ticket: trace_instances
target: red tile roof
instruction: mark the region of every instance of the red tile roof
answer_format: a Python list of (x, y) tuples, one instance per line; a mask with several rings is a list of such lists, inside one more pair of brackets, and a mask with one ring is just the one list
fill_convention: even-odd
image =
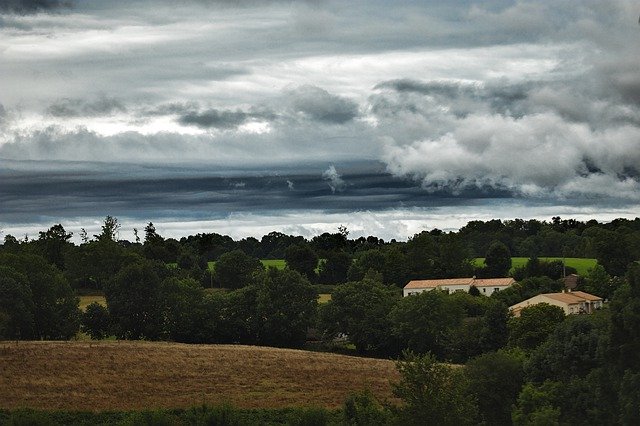
[(431, 288), (431, 289), (443, 286), (464, 285), (473, 285), (477, 287), (509, 286), (515, 283), (514, 278), (500, 278), (478, 279), (474, 277), (469, 278), (438, 279), (424, 280), (412, 280), (403, 288), (408, 289), (418, 289)]
[(508, 277), (506, 278), (499, 278), (479, 279), (475, 279), (473, 283), (476, 287), (484, 287), (505, 286), (509, 286), (517, 282), (512, 278)]
[(442, 279), (420, 280), (412, 280), (403, 288), (408, 289), (433, 288), (441, 286), (462, 285), (471, 285), (473, 281), (473, 278), (456, 278), (452, 279)]
[(571, 291), (573, 292), (559, 293), (547, 293), (541, 295), (549, 298), (569, 304), (578, 304), (587, 301), (601, 301), (602, 298), (580, 291)]

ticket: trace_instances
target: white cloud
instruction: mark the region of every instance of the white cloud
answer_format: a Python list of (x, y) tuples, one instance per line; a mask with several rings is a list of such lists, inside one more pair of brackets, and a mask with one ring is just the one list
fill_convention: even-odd
[(333, 193), (343, 191), (346, 186), (346, 182), (345, 182), (337, 171), (334, 165), (331, 165), (328, 169), (323, 172), (322, 177), (325, 181), (326, 180)]
[(639, 184), (637, 173), (640, 168), (640, 129), (630, 126), (594, 131), (584, 124), (566, 122), (557, 115), (546, 113), (529, 115), (519, 119), (497, 115), (472, 115), (457, 121), (452, 131), (436, 139), (423, 139), (407, 145), (390, 143), (386, 146), (384, 158), (393, 173), (404, 176), (412, 176), (422, 181), (424, 186), (436, 190), (450, 188), (461, 190), (466, 186), (487, 186), (510, 189), (523, 195), (546, 196), (604, 195), (608, 194), (638, 199)]

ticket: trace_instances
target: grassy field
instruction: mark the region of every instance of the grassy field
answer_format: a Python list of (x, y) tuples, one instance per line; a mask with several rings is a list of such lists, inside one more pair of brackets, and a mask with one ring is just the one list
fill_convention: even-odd
[[(597, 263), (596, 259), (586, 258), (564, 258), (565, 264), (576, 269), (579, 275), (586, 275), (590, 269), (594, 267)], [(525, 266), (528, 260), (526, 257), (512, 257), (512, 270), (518, 267)], [(540, 257), (539, 260), (543, 261), (564, 260), (561, 257)], [(484, 258), (475, 258), (473, 263), (477, 266), (482, 266), (484, 263)]]
[(92, 295), (90, 296), (79, 296), (80, 301), (79, 302), (79, 308), (83, 311), (85, 311), (87, 306), (92, 303), (96, 302), (104, 306), (107, 306), (105, 296)]
[(318, 295), (318, 303), (320, 303), (320, 304), (329, 302), (331, 299), (331, 294), (330, 294), (323, 293)]
[(272, 267), (274, 267), (278, 269), (283, 269), (286, 267), (286, 263), (284, 259), (261, 259), (261, 261), (265, 268)]
[[(274, 267), (278, 269), (284, 269), (286, 265), (286, 263), (284, 259), (262, 259), (260, 260), (264, 267), (266, 268), (271, 267), (269, 266)], [(211, 261), (209, 262), (208, 263), (208, 269), (210, 270), (214, 270), (216, 261)], [(177, 264), (173, 264), (176, 265), (177, 268)]]
[(379, 398), (392, 401), (391, 382), (400, 379), (392, 361), (352, 357), (334, 354), (270, 348), (233, 345), (194, 345), (152, 342), (102, 341), (98, 342), (0, 342), (0, 390), (0, 409), (13, 409), (24, 407), (51, 410), (130, 410), (160, 408), (174, 408), (229, 403), (242, 408), (274, 408), (300, 406), (339, 407), (350, 393), (368, 388)]

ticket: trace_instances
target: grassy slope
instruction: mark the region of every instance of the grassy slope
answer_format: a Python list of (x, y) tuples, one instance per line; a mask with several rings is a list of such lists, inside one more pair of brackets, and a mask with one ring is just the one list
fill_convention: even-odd
[[(590, 269), (594, 267), (597, 263), (596, 259), (584, 258), (565, 258), (566, 265), (575, 268), (579, 275), (586, 275)], [(518, 267), (525, 266), (528, 260), (526, 257), (512, 257), (512, 270)], [(542, 261), (563, 260), (560, 257), (541, 257), (538, 259)], [(484, 258), (475, 258), (473, 263), (478, 266), (482, 266), (484, 263)]]
[(392, 361), (360, 358), (332, 354), (270, 348), (233, 345), (193, 345), (152, 342), (0, 342), (0, 388), (12, 392), (0, 392), (0, 408), (11, 409), (26, 407), (42, 409), (87, 410), (130, 410), (147, 408), (175, 408), (227, 402), (242, 408), (269, 408), (299, 406), (318, 406), (332, 408), (340, 406), (349, 393), (367, 388), (382, 399), (392, 399), (390, 381), (397, 381), (398, 374)]

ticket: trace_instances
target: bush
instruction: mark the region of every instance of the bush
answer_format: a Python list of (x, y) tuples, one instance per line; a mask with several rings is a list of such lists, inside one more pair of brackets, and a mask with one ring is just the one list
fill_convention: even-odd
[(110, 334), (110, 317), (107, 308), (97, 302), (93, 302), (87, 306), (86, 311), (82, 314), (81, 321), (81, 330), (89, 335), (94, 340), (100, 340)]
[(386, 425), (391, 423), (391, 418), (390, 413), (383, 408), (375, 399), (373, 395), (368, 389), (359, 393), (350, 394), (345, 402), (343, 408), (343, 420), (345, 424), (356, 426), (371, 426)]

